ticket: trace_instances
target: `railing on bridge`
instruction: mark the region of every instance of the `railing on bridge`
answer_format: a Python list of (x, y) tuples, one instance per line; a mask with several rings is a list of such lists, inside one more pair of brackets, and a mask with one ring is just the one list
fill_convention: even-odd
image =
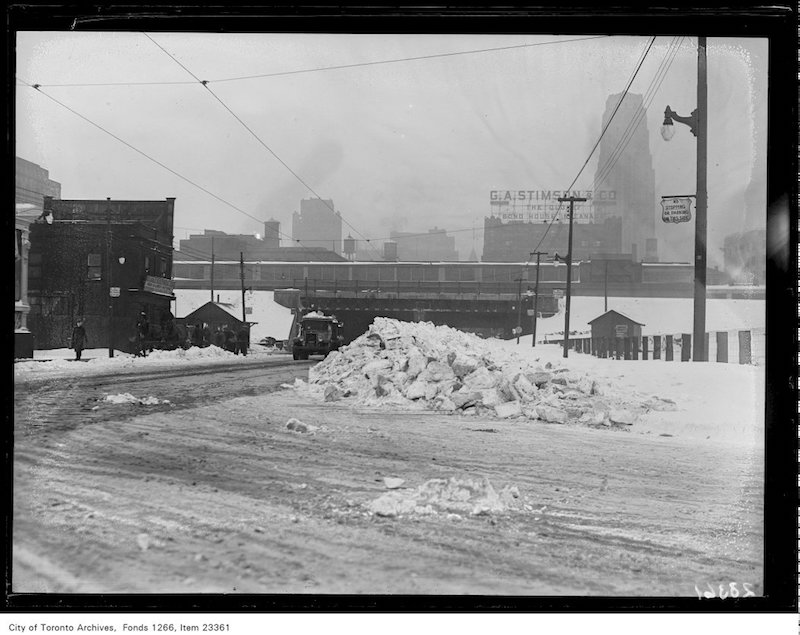
[[(532, 286), (525, 281), (521, 287), (518, 282), (503, 283), (499, 282), (487, 283), (459, 281), (402, 281), (356, 280), (344, 281), (305, 278), (291, 280), (292, 287), (302, 292), (305, 297), (342, 297), (409, 298), (450, 297), (463, 298), (516, 300), (519, 296), (526, 305), (533, 302), (534, 294)], [(557, 302), (553, 295), (552, 288), (539, 288), (539, 311), (557, 310)]]

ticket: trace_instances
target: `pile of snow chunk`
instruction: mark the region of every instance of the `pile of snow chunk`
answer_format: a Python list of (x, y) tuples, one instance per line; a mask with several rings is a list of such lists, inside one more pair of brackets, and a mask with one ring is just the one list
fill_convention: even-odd
[(150, 405), (169, 404), (170, 400), (159, 400), (158, 398), (151, 396), (140, 398), (138, 398), (129, 393), (121, 393), (114, 395), (107, 395), (104, 400), (116, 404), (120, 404), (127, 403), (145, 405)]
[(557, 423), (578, 420), (583, 423), (608, 424), (610, 407), (601, 402), (605, 388), (583, 373), (530, 362), (493, 345), (491, 341), (445, 326), (435, 326), (430, 323), (413, 323), (377, 317), (366, 333), (338, 351), (331, 352), (327, 358), (309, 370), (308, 390), (326, 401), (346, 399), (359, 406), (400, 406), (466, 414), (479, 414), (504, 418), (521, 417)]
[(506, 486), (498, 493), (487, 478), (476, 479), (451, 477), (450, 479), (431, 479), (415, 489), (393, 489), (367, 504), (367, 509), (378, 516), (393, 517), (406, 514), (435, 514), (441, 512), (472, 515), (482, 515), (500, 513), (519, 506), (519, 490), (514, 486)]

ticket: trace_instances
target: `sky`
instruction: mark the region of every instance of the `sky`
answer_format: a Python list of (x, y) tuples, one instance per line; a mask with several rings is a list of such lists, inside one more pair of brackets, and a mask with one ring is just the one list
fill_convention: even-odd
[[(44, 167), (62, 187), (62, 199), (175, 199), (176, 241), (206, 229), (252, 234), (263, 232), (262, 220), (279, 219), (286, 244), (291, 233), (291, 216), (303, 198), (330, 198), (344, 219), (343, 234), (382, 243), (392, 230), (424, 232), (436, 226), (454, 232), (462, 259), (482, 251), (482, 229), (491, 190), (566, 189), (589, 160), (572, 189), (591, 189), (599, 151), (590, 154), (601, 133), (607, 96), (623, 92), (651, 38), (646, 36), (540, 35), (420, 35), (18, 32), (17, 36), (16, 155)], [(708, 38), (708, 260), (720, 266), (725, 235), (766, 226), (767, 39)], [(652, 96), (646, 123), (655, 172), (656, 197), (695, 192), (696, 143), (688, 128), (677, 123), (675, 137), (667, 144), (659, 134), (666, 105), (686, 116), (696, 107), (697, 40), (686, 37), (655, 94), (653, 83), (673, 38), (656, 37), (628, 92)], [(690, 225), (664, 227), (654, 200), (658, 231), (692, 232)]]

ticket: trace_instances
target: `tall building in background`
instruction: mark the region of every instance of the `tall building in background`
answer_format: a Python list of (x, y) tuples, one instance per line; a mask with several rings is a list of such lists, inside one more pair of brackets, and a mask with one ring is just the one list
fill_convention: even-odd
[(31, 204), (41, 209), (43, 205), (44, 197), (48, 196), (56, 199), (61, 199), (61, 184), (49, 178), (49, 171), (36, 164), (16, 156), (15, 161), (15, 204)]
[(340, 255), (342, 251), (342, 219), (340, 213), (334, 211), (333, 201), (329, 199), (313, 198), (309, 199), (302, 199), (300, 203), (300, 212), (292, 212), (292, 238), (306, 246), (328, 249)]
[[(617, 217), (622, 221), (621, 252), (632, 254), (634, 261), (658, 261), (655, 218), (657, 213), (655, 191), (655, 177), (650, 149), (645, 109), (641, 95), (628, 93), (611, 95), (607, 99), (601, 130), (608, 126), (600, 142), (598, 167), (595, 176), (594, 189), (610, 192), (614, 195), (593, 200), (595, 223), (603, 223), (606, 219)], [(621, 98), (622, 102), (614, 115)], [(613, 113), (613, 120), (607, 125)]]
[(270, 219), (264, 223), (264, 234), (263, 238), (266, 248), (280, 248), (280, 222), (270, 217)]
[(396, 245), (395, 254), (398, 261), (458, 261), (458, 253), (455, 247), (455, 237), (447, 235), (446, 230), (435, 227), (426, 233), (390, 231), (390, 238)]

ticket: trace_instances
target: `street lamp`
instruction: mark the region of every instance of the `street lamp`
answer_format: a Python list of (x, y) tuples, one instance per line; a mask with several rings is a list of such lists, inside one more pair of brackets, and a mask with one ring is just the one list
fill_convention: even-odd
[(665, 112), (665, 117), (661, 130), (662, 139), (669, 141), (674, 135), (673, 120), (688, 126), (697, 140), (695, 244), (695, 262), (693, 330), (693, 343), (692, 360), (697, 361), (707, 361), (705, 346), (707, 256), (707, 84), (706, 37), (698, 37), (698, 56), (697, 107), (688, 118), (680, 116), (667, 106)]

